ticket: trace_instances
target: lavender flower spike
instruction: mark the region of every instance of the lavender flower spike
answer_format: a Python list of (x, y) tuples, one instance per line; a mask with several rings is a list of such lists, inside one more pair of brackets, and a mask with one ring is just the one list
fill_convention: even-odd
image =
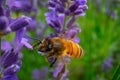
[(21, 62), (18, 62), (18, 53), (15, 53), (12, 49), (11, 51), (5, 52), (3, 52), (3, 54), (0, 58), (0, 72), (1, 70), (0, 75), (1, 73), (0, 79), (3, 80), (17, 80), (17, 76), (15, 75), (17, 71), (18, 72), (20, 68)]

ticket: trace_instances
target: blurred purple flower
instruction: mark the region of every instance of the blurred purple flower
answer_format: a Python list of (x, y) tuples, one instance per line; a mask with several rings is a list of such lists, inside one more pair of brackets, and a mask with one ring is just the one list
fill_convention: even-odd
[(6, 0), (6, 5), (13, 11), (27, 12), (30, 12), (35, 10), (34, 6), (34, 2), (36, 1), (30, 0)]
[(48, 72), (48, 68), (46, 67), (42, 67), (40, 70), (38, 69), (33, 70), (32, 75), (32, 79), (35, 80), (46, 80), (46, 79)]
[(109, 16), (114, 19), (117, 19), (118, 14), (117, 13), (117, 8), (119, 7), (120, 3), (120, 1), (118, 0), (107, 0), (105, 6), (106, 6), (105, 9), (105, 13)]
[(112, 58), (108, 57), (110, 58), (105, 59), (102, 65), (102, 70), (103, 68), (104, 72), (108, 72), (112, 67)]

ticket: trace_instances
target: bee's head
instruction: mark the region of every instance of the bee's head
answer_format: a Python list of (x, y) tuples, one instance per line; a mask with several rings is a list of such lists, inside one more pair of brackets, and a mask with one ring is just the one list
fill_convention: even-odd
[(53, 46), (52, 43), (51, 39), (50, 38), (47, 38), (43, 39), (39, 46), (39, 47), (38, 51), (42, 52), (46, 52), (51, 50)]

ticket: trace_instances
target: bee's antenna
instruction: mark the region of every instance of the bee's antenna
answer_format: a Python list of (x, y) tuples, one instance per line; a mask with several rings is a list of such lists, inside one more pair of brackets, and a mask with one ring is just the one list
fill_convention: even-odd
[(32, 40), (36, 40), (37, 42), (33, 45), (33, 49), (34, 48), (40, 44), (41, 42), (41, 40), (37, 38), (33, 38), (26, 34), (25, 33), (25, 37), (26, 37)]
[(28, 39), (40, 41), (41, 40), (37, 38), (33, 38), (26, 34), (25, 33), (25, 37), (30, 38)]
[(42, 42), (40, 41), (37, 42), (37, 43), (33, 45), (33, 49), (34, 48)]

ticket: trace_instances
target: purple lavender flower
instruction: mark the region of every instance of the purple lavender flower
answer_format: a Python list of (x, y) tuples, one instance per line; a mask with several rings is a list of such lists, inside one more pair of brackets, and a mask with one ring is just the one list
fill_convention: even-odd
[(102, 69), (106, 72), (108, 72), (112, 67), (112, 58), (108, 57), (110, 58), (105, 59), (102, 65)]
[(32, 49), (32, 46), (29, 44), (27, 39), (23, 38), (24, 31), (25, 31), (23, 27), (22, 29), (21, 29), (17, 31), (16, 30), (16, 34), (15, 38), (14, 43), (13, 42), (14, 47), (15, 48), (11, 49), (10, 43), (5, 41), (6, 40), (2, 40), (2, 46), (1, 44), (2, 48), (2, 52), (3, 52), (1, 57), (0, 55), (0, 70), (1, 78), (0, 76), (1, 80), (14, 80), (12, 79), (17, 80), (17, 76), (15, 75), (17, 71), (18, 72), (19, 71), (21, 64), (21, 59), (20, 61), (21, 57), (22, 56), (19, 56), (20, 53), (19, 52), (22, 47), (25, 46), (31, 49)]
[(33, 70), (32, 75), (32, 79), (35, 80), (46, 80), (46, 79), (48, 72), (48, 68), (44, 66), (44, 68), (43, 66), (40, 70), (38, 69)]
[[(32, 46), (28, 43), (28, 39), (24, 37), (25, 32), (26, 30), (26, 26), (30, 24), (31, 20), (32, 19), (26, 16), (21, 16), (15, 19), (12, 19), (10, 16), (10, 11), (11, 7), (9, 7), (6, 9), (5, 10), (1, 3), (3, 2), (0, 0), (1, 4), (0, 2), (0, 39), (2, 39), (1, 43), (0, 41), (1, 45), (2, 53), (0, 51), (0, 80), (18, 80), (16, 74), (16, 72), (18, 72), (20, 68), (21, 64), (21, 56), (19, 56), (20, 52), (20, 49), (24, 46), (25, 46), (30, 49), (32, 49)], [(11, 32), (14, 32), (15, 34), (14, 41), (12, 42), (7, 42), (4, 38), (3, 40), (3, 36)], [(9, 0), (11, 2), (16, 0)], [(12, 48), (11, 46), (12, 44)]]
[[(61, 37), (61, 36), (65, 38), (66, 39), (71, 39), (75, 42), (77, 43), (81, 40), (77, 37), (77, 35), (80, 31), (79, 27), (78, 26), (75, 22), (79, 15), (80, 16), (84, 16), (85, 14), (85, 12), (88, 8), (86, 4), (87, 1), (85, 0), (50, 0), (48, 1), (49, 7), (49, 12), (46, 12), (45, 15), (47, 24), (54, 29), (55, 32), (54, 33), (51, 37)], [(52, 70), (52, 74), (55, 80), (66, 80), (67, 78), (68, 72), (66, 66), (68, 62), (67, 61), (65, 56), (61, 58), (63, 59), (62, 61), (60, 57), (59, 60), (58, 58), (55, 64), (52, 66), (56, 67)], [(55, 58), (51, 57), (47, 60), (51, 63), (56, 60)]]
[[(61, 36), (58, 34), (62, 34), (61, 33), (65, 35), (65, 38), (73, 38), (73, 40), (75, 36), (76, 38), (76, 34), (80, 31), (79, 28), (76, 27), (78, 27), (76, 23), (75, 25), (75, 23), (77, 16), (81, 15), (83, 16), (85, 14), (84, 11), (87, 10), (86, 0), (81, 0), (67, 1), (63, 2), (65, 1), (55, 0), (49, 0), (49, 8), (50, 12), (45, 13), (47, 24), (48, 22), (48, 25), (54, 29), (56, 36)], [(66, 18), (67, 16), (69, 20), (67, 21), (66, 22)], [(68, 6), (65, 5), (67, 4)], [(63, 10), (60, 10), (61, 9)]]

